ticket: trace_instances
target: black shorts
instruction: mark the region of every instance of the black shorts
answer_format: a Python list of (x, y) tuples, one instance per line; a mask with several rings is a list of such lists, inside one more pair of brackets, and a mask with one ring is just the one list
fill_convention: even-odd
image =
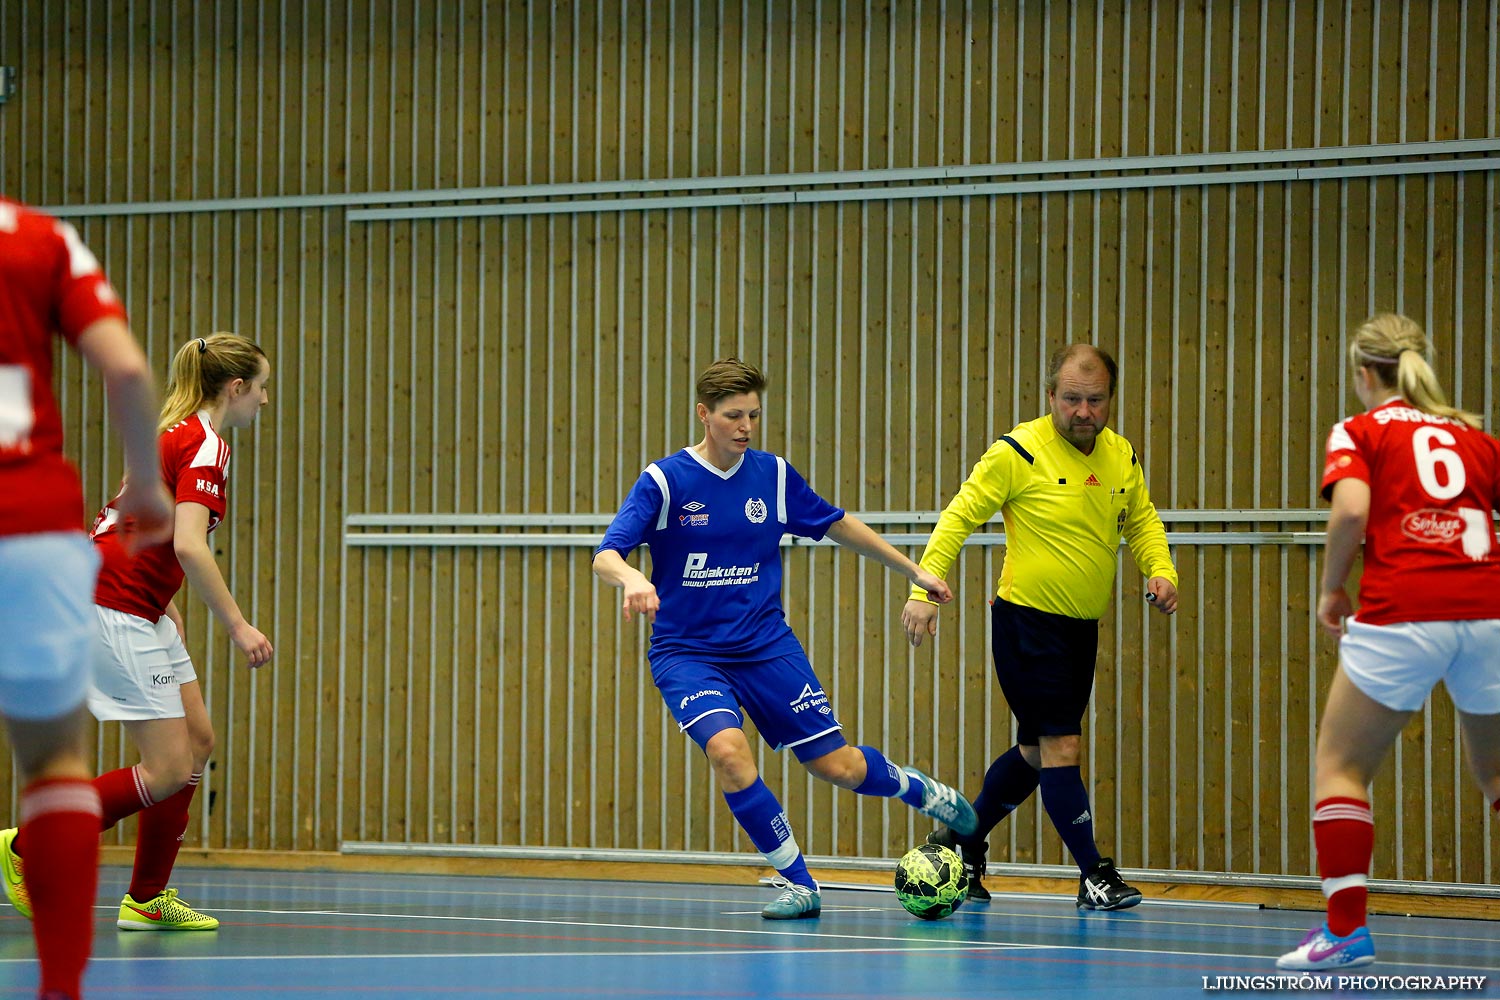
[(1098, 620), (1071, 618), (996, 599), (992, 603), (992, 650), (996, 674), (1002, 691), (1018, 723), (1017, 740), (1021, 745), (1036, 746), (1039, 736), (1079, 735), (1093, 685), (1099, 633)]

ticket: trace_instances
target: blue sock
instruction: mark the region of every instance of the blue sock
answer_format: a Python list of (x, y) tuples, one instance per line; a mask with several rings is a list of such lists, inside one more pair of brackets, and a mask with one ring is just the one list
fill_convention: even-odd
[(1093, 825), (1087, 794), (1082, 781), (1080, 766), (1067, 767), (1045, 767), (1040, 771), (1039, 782), (1043, 803), (1053, 824), (1082, 871), (1086, 871), (1102, 857), (1095, 843)]
[(791, 882), (817, 891), (817, 883), (811, 878), (784, 811), (773, 793), (758, 776), (752, 785), (741, 791), (723, 793), (731, 812), (757, 849), (764, 855), (768, 863)]
[(972, 837), (954, 837), (958, 842), (976, 846), (984, 841), (990, 830), (1020, 805), (1037, 789), (1041, 774), (1025, 761), (1018, 746), (1014, 746), (995, 760), (986, 772), (982, 790), (973, 803), (979, 822), (976, 832)]
[(877, 749), (866, 746), (857, 747), (865, 757), (867, 765), (867, 773), (863, 782), (853, 790), (858, 794), (881, 797), (896, 797), (913, 808), (920, 808), (925, 790), (923, 783), (889, 760)]

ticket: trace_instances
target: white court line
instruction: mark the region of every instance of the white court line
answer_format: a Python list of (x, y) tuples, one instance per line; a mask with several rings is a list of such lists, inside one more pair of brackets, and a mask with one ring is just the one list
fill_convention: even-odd
[[(1246, 924), (1162, 919), (1142, 916), (1138, 906), (1127, 919), (1134, 926), (1206, 928), (1229, 930), (1266, 931), (1284, 930), (1292, 934), (1306, 933), (1306, 922), (1282, 926), (1270, 923)], [(715, 899), (703, 896), (675, 897), (652, 895), (648, 896), (548, 893), (548, 900), (569, 899), (645, 902), (674, 902), (730, 906), (744, 901), (736, 899)], [(1065, 913), (1033, 913), (998, 909), (981, 904), (965, 909), (965, 913), (986, 913), (1001, 917), (1038, 921), (1112, 920), (1114, 916), (1107, 913), (1081, 914), (1071, 910)], [(1421, 934), (1392, 930), (1376, 930), (1379, 940), (1436, 941), (1496, 945), (1494, 937), (1474, 937), (1452, 934)], [(356, 915), (371, 917), (392, 917), (415, 920), (493, 920), (504, 919), (477, 915), (472, 917), (440, 914), (365, 913)], [(208, 908), (215, 912), (285, 915), (312, 914), (342, 916), (346, 911), (301, 910), (235, 909), (214, 906)], [(516, 896), (524, 894), (474, 891), (451, 892), (436, 890), (440, 895)], [(881, 912), (885, 909), (833, 905), (823, 909), (834, 912)], [(1316, 915), (1311, 911), (1296, 911), (1271, 908), (1256, 912), (1292, 916), (1306, 912), (1308, 922)], [(760, 909), (746, 911), (726, 910), (720, 913), (738, 915), (759, 915)], [(549, 921), (558, 926), (592, 926), (569, 920)], [(116, 912), (118, 906), (99, 904), (96, 909)], [(217, 887), (244, 890), (244, 884), (234, 883)], [(1006, 894), (1024, 900), (1036, 898), (1027, 894)], [(675, 930), (702, 930), (691, 926), (670, 927)], [(631, 924), (606, 926), (645, 927), (650, 925)], [(1462, 918), (1412, 917), (1421, 920)], [(875, 938), (881, 940), (906, 940), (902, 939)]]
[[(857, 949), (865, 951), (921, 952), (932, 950), (1044, 950), (1070, 952), (1124, 953), (1143, 956), (1260, 960), (1271, 962), (1274, 957), (1261, 953), (1228, 953), (1147, 948), (1138, 944), (1106, 945), (1080, 945), (979, 940), (946, 940), (940, 945), (913, 947), (912, 938), (877, 935), (828, 933), (792, 928), (709, 928), (686, 926), (502, 917), (316, 910), (311, 911), (217, 908), (216, 912), (302, 917), (310, 916), (517, 925), (562, 928), (574, 927), (634, 931), (698, 932), (704, 935), (783, 936), (829, 940), (880, 942), (902, 946), (894, 948)], [(1397, 968), (1431, 969), (1472, 974), (1478, 972), (1500, 974), (1500, 968), (1492, 969), (1429, 963), (1392, 962), (1384, 964)], [(796, 949), (795, 953), (837, 952), (837, 949), (808, 948)], [(559, 951), (544, 953), (562, 958), (591, 954)], [(760, 954), (759, 950), (734, 950), (732, 954)], [(646, 951), (642, 955), (668, 955), (674, 952)], [(1463, 939), (1433, 936), (1426, 939), (1450, 941)], [(529, 953), (498, 953), (504, 955)]]
[[(684, 932), (707, 936), (726, 935), (761, 937), (768, 936), (810, 938), (821, 940), (858, 941), (911, 945), (911, 937), (867, 934), (824, 933), (787, 927), (735, 928), (709, 928), (694, 926), (594, 921), (560, 920), (488, 916), (474, 916), (315, 910), (309, 911), (215, 908), (214, 913), (249, 913), (279, 916), (305, 917), (316, 916), (327, 917), (500, 924), (558, 928), (588, 928), (601, 930)], [(1004, 947), (1027, 948), (1049, 948), (1055, 946), (964, 939), (949, 940), (942, 943), (958, 948), (991, 948)]]

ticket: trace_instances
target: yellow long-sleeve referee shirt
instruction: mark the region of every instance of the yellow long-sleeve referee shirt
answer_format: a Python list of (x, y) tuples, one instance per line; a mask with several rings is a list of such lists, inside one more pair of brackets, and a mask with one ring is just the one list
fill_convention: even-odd
[[(936, 524), (920, 562), (923, 568), (945, 578), (967, 536), (1001, 510), (1006, 528), (1006, 552), (996, 594), (1005, 601), (1078, 619), (1099, 619), (1111, 596), (1120, 539), (1124, 538), (1140, 571), (1147, 577), (1161, 576), (1178, 585), (1163, 527), (1130, 442), (1106, 427), (1099, 429), (1091, 455), (1084, 455), (1057, 432), (1049, 414), (1018, 426), (988, 448)], [(912, 597), (926, 601), (925, 591), (914, 588)]]

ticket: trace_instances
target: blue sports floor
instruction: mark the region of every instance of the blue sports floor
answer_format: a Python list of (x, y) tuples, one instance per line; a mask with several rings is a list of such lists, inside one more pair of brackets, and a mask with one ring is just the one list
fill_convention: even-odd
[[(217, 932), (180, 934), (128, 933), (114, 929), (114, 915), (129, 871), (106, 867), (102, 872), (94, 957), (86, 981), (88, 997), (265, 997), (796, 998), (804, 1000), (977, 997), (1075, 998), (1202, 997), (1216, 993), (1287, 992), (1353, 996), (1500, 996), (1500, 921), (1389, 917), (1372, 918), (1380, 962), (1352, 974), (1404, 978), (1391, 989), (1369, 981), (1339, 990), (1275, 989), (1276, 982), (1216, 978), (1275, 975), (1273, 956), (1293, 946), (1319, 915), (1242, 905), (1151, 901), (1119, 914), (1077, 914), (1070, 898), (997, 894), (990, 906), (967, 905), (946, 920), (928, 923), (907, 916), (889, 892), (826, 888), (821, 919), (776, 923), (761, 920), (758, 908), (775, 894), (769, 887), (540, 879), (180, 869), (174, 882), (188, 902), (222, 919)], [(0, 918), (0, 996), (34, 996), (36, 971), (29, 924), (7, 906)], [(1434, 989), (1419, 977), (1486, 976), (1481, 989)]]

